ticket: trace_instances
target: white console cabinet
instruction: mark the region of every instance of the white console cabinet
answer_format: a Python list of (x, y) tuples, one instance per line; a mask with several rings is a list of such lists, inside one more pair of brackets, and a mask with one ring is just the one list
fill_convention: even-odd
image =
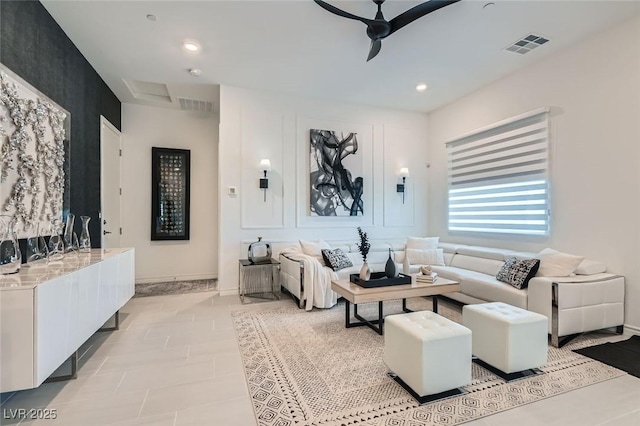
[(17, 274), (0, 276), (0, 393), (38, 387), (94, 333), (134, 295), (134, 248), (117, 249), (95, 249), (88, 253), (67, 256), (61, 261), (22, 268)]

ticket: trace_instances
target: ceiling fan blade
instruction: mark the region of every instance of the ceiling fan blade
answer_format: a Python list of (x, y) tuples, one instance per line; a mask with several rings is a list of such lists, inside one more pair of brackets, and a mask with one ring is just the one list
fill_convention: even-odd
[(439, 9), (459, 1), (461, 0), (431, 0), (416, 6), (406, 11), (389, 21), (391, 25), (391, 30), (390, 34), (398, 30), (423, 16)]
[(324, 1), (320, 0), (314, 0), (319, 6), (330, 12), (339, 16), (344, 17), (350, 19), (357, 20), (367, 24), (372, 21), (372, 20), (361, 17), (342, 10)]
[(381, 43), (382, 43), (380, 39), (376, 39), (378, 40), (372, 40), (371, 42), (369, 54), (367, 58), (367, 62), (374, 58), (380, 51), (381, 49)]

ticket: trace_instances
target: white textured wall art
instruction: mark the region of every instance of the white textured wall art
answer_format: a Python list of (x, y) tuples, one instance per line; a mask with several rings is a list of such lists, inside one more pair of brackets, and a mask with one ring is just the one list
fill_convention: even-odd
[(68, 126), (69, 114), (5, 67), (0, 64), (0, 214), (11, 216), (16, 222), (16, 229), (19, 239), (34, 233), (35, 226), (39, 225), (41, 234), (48, 233), (53, 219), (62, 219), (63, 200), (65, 185), (65, 137)]

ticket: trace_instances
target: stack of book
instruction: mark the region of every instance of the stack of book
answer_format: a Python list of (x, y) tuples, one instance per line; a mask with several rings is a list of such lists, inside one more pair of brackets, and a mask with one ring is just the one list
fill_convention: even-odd
[(417, 274), (416, 277), (416, 281), (419, 283), (433, 283), (436, 281), (438, 273), (434, 272), (429, 273), (431, 274)]

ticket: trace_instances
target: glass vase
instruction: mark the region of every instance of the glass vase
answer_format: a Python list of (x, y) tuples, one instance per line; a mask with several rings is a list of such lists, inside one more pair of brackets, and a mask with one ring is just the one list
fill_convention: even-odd
[(77, 234), (74, 233), (75, 215), (72, 213), (68, 213), (66, 220), (66, 224), (64, 232), (64, 249), (65, 253), (72, 252), (78, 252), (78, 241)]
[(89, 227), (89, 222), (91, 218), (88, 216), (80, 216), (82, 223), (82, 230), (79, 241), (79, 251), (83, 253), (89, 253), (91, 250), (91, 240), (88, 225)]
[(29, 234), (33, 236), (27, 238), (26, 255), (26, 262), (27, 266), (33, 266), (36, 261), (46, 261), (45, 265), (48, 261), (49, 251), (44, 237), (40, 233), (39, 223), (38, 225), (32, 225)]
[(1, 216), (0, 219), (1, 236), (0, 245), (0, 273), (4, 275), (16, 273), (20, 270), (22, 259), (21, 253), (14, 230), (15, 220), (9, 216)]
[(49, 260), (54, 261), (58, 261), (63, 259), (65, 250), (63, 237), (61, 233), (62, 231), (62, 226), (58, 219), (53, 219), (51, 227), (51, 234), (48, 245), (49, 253)]

